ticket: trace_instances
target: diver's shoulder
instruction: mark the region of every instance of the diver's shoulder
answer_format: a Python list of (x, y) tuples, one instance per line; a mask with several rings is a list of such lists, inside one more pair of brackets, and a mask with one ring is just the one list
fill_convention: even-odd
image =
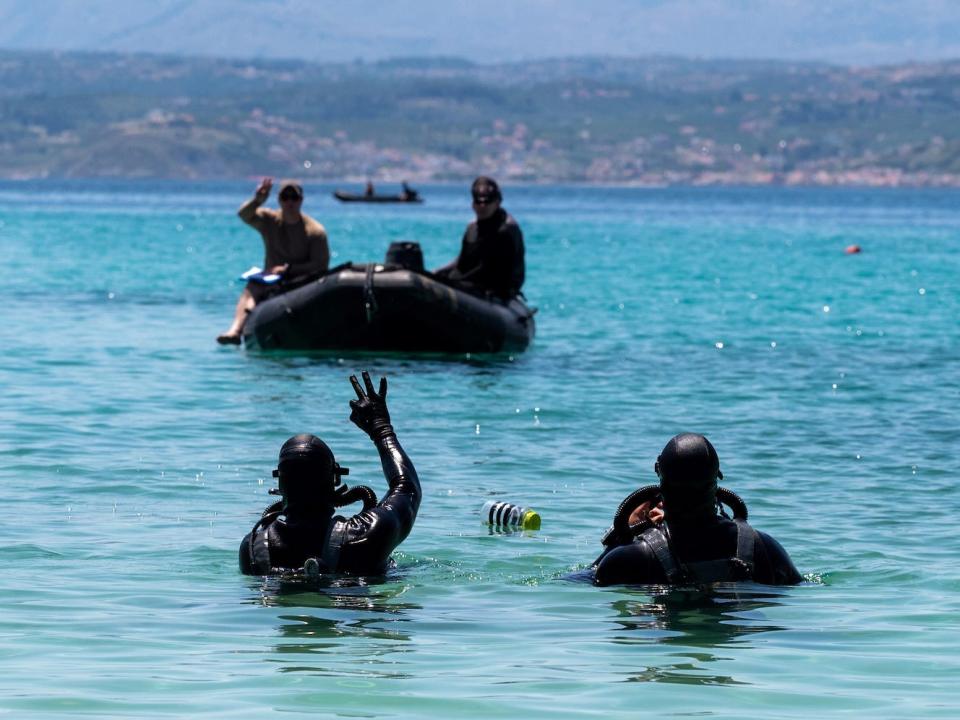
[(768, 533), (754, 529), (757, 535), (757, 542), (761, 543), (767, 555), (774, 564), (779, 563), (792, 563), (788, 553), (778, 540)]
[(617, 547), (605, 554), (595, 568), (594, 579), (595, 584), (603, 586), (618, 584), (641, 584), (662, 581), (662, 573), (653, 551), (647, 543), (638, 540), (631, 543)]
[(776, 538), (764, 531), (753, 528), (754, 531), (757, 537), (757, 541), (763, 544), (768, 551), (772, 551), (775, 553), (786, 555), (786, 551)]

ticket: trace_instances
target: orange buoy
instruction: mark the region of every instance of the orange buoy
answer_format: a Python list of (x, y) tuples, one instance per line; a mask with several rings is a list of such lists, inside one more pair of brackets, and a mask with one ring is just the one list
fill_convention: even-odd
[(856, 254), (861, 252), (861, 248), (858, 244), (853, 244), (846, 247), (844, 252), (847, 254)]

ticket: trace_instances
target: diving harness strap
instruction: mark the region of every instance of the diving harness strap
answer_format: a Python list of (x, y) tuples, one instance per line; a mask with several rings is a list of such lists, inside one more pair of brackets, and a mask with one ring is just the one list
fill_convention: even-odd
[(669, 584), (682, 584), (689, 583), (708, 584), (718, 582), (744, 581), (752, 579), (754, 566), (754, 547), (758, 533), (743, 519), (733, 519), (737, 527), (737, 548), (735, 557), (721, 559), (686, 563), (679, 562), (669, 545), (666, 533), (659, 527), (649, 528), (638, 538), (650, 548), (663, 570)]
[(272, 512), (268, 510), (254, 527), (250, 537), (249, 549), (252, 566), (258, 575), (269, 574), (272, 569), (270, 558), (268, 532), (270, 526), (283, 512), (278, 510)]
[[(335, 572), (337, 567), (342, 546), (346, 536), (347, 524), (340, 516), (334, 516), (329, 522), (322, 555), (319, 563), (317, 558), (307, 558), (303, 569), (306, 575), (314, 575), (324, 572)], [(258, 574), (263, 575), (290, 572), (286, 569), (273, 567), (270, 556), (269, 528), (282, 512), (275, 512), (262, 518), (255, 528), (250, 541), (250, 549), (252, 564)]]
[(329, 573), (336, 571), (343, 543), (345, 539), (347, 527), (347, 522), (342, 518), (337, 516), (331, 519), (331, 520), (322, 556), (323, 563)]

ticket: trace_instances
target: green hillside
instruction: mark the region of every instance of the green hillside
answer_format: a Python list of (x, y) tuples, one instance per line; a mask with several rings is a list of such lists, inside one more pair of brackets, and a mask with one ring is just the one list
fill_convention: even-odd
[(373, 178), (421, 180), (463, 179), (483, 170), (508, 180), (645, 183), (960, 185), (960, 132), (955, 121), (960, 106), (960, 62), (873, 68), (753, 61), (699, 61), (674, 58), (616, 59), (564, 59), (517, 64), (475, 65), (459, 60), (402, 60), (388, 63), (324, 65), (296, 62), (253, 62), (133, 55), (2, 52), (0, 62), (0, 177), (161, 177), (224, 178), (261, 174), (294, 174), (309, 179)]

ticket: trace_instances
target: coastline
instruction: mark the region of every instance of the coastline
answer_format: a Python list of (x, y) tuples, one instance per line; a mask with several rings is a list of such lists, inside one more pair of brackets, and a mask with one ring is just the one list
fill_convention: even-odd
[[(890, 168), (880, 168), (831, 172), (825, 171), (793, 171), (785, 173), (757, 172), (744, 174), (733, 172), (686, 173), (674, 171), (647, 174), (640, 178), (596, 179), (549, 177), (534, 179), (524, 176), (519, 177), (487, 167), (479, 167), (474, 173), (457, 176), (443, 175), (399, 174), (382, 177), (347, 175), (340, 177), (303, 175), (287, 168), (275, 170), (273, 176), (297, 176), (306, 183), (322, 185), (363, 186), (369, 179), (379, 185), (399, 185), (403, 180), (411, 184), (456, 185), (471, 182), (477, 174), (496, 176), (501, 182), (520, 187), (562, 186), (592, 188), (632, 188), (645, 189), (680, 188), (835, 188), (864, 189), (874, 188), (903, 189), (960, 189), (960, 174), (925, 172), (909, 173)], [(251, 182), (260, 179), (261, 175), (190, 175), (186, 176), (133, 174), (59, 175), (43, 173), (14, 173), (0, 176), (0, 183), (62, 182), (67, 183), (88, 181), (127, 183), (178, 182), (186, 183), (219, 182)]]

